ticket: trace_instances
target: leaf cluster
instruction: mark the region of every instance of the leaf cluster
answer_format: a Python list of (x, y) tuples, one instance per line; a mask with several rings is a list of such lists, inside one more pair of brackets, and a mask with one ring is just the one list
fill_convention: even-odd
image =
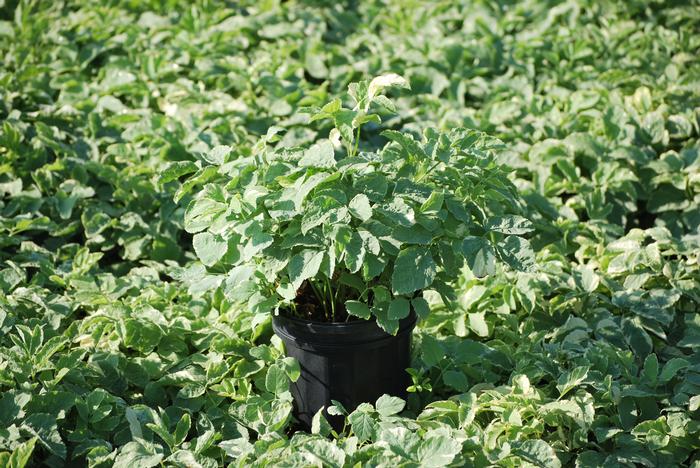
[(364, 319), (373, 316), (389, 334), (398, 331), (398, 320), (407, 317), (411, 308), (424, 317), (428, 310), (420, 292), (430, 289), (438, 290), (448, 302), (452, 296), (449, 284), (465, 262), (479, 277), (494, 273), (497, 258), (524, 272), (534, 266), (534, 252), (522, 235), (533, 231), (530, 221), (515, 214), (519, 206), (515, 187), (508, 181), (506, 169), (495, 162), (501, 143), (475, 130), (454, 129), (446, 133), (427, 128), (419, 141), (411, 133), (388, 129), (380, 134), (390, 141), (374, 152), (356, 152), (363, 123), (380, 122), (379, 115), (367, 112), (374, 105), (395, 109), (388, 98), (379, 93), (387, 86), (407, 86), (399, 75), (382, 75), (368, 82), (351, 83), (348, 91), (355, 107), (344, 108), (339, 98), (318, 109), (309, 109), (311, 120), (329, 119), (335, 122), (328, 139), (321, 139), (305, 147), (271, 147), (279, 136), (273, 127), (248, 155), (241, 155), (226, 147), (215, 147), (205, 159), (213, 163), (219, 176), (206, 184), (187, 206), (183, 227), (193, 235), (194, 250), (203, 264), (224, 275), (222, 293), (246, 305), (257, 313), (282, 310), (294, 314), (303, 286), (309, 284), (324, 309), (326, 321), (340, 320), (340, 307), (350, 315)]

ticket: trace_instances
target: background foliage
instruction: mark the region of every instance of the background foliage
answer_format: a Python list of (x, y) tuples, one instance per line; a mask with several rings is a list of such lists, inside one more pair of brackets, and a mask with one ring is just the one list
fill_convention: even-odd
[[(700, 279), (698, 256), (700, 249), (700, 8), (697, 2), (623, 1), (427, 2), (176, 2), (32, 2), (0, 1), (0, 410), (0, 465), (149, 466), (285, 465), (484, 466), (698, 466), (700, 462)], [(529, 236), (537, 261), (534, 272), (518, 273), (499, 267), (495, 274), (478, 280), (466, 267), (458, 280), (455, 305), (432, 300), (433, 314), (416, 329), (410, 399), (405, 403), (387, 397), (350, 414), (346, 434), (326, 439), (328, 428), (320, 419), (311, 433), (295, 432), (288, 386), (299, 369), (282, 355), (267, 319), (235, 306), (224, 295), (225, 275), (198, 262), (182, 222), (194, 194), (217, 174), (206, 161), (212, 147), (229, 144), (239, 156), (249, 153), (272, 124), (283, 128), (277, 147), (302, 145), (328, 135), (330, 122), (311, 122), (296, 110), (343, 97), (349, 83), (389, 72), (400, 73), (413, 90), (391, 92), (397, 113), (363, 129), (360, 151), (373, 151), (387, 143), (381, 132), (396, 128), (418, 134), (425, 128), (472, 127), (506, 142), (496, 161), (509, 165), (535, 231)]]

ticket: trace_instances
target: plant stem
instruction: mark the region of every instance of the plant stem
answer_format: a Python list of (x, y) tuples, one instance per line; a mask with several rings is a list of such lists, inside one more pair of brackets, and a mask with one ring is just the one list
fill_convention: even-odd
[(416, 179), (416, 182), (419, 182), (442, 162), (443, 161), (437, 161), (436, 163), (426, 170), (426, 172)]
[(328, 292), (328, 296), (330, 300), (331, 304), (332, 314), (332, 321), (335, 322), (335, 301), (331, 284), (329, 279), (326, 276), (325, 281)]
[(357, 134), (356, 138), (354, 151), (352, 155), (353, 156), (355, 156), (357, 153), (359, 149), (359, 145), (361, 130), (361, 126), (358, 126), (357, 130)]
[(313, 282), (309, 280), (309, 284), (310, 284), (319, 303), (323, 306), (324, 312), (324, 314), (328, 320), (328, 310), (326, 304), (326, 302), (322, 293), (321, 293)]
[(335, 291), (335, 295), (333, 301), (335, 303), (339, 301), (339, 298), (342, 298), (341, 293), (341, 289), (343, 288), (343, 284), (338, 281), (337, 287)]

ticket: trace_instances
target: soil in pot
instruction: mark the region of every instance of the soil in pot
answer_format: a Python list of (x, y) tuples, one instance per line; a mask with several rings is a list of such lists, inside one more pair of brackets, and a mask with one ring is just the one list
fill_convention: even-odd
[[(343, 287), (342, 283), (338, 282), (338, 274), (333, 280), (338, 290), (336, 293), (328, 295), (325, 291), (318, 291), (323, 286), (314, 286), (310, 281), (304, 281), (296, 293), (296, 297), (294, 301), (294, 312), (287, 311), (281, 314), (295, 317), (317, 322), (347, 322), (360, 319), (348, 314), (344, 304), (349, 299), (358, 299), (358, 295), (356, 291), (350, 288)], [(326, 300), (321, 301), (318, 297), (322, 297)], [(332, 305), (328, 297), (332, 298)]]

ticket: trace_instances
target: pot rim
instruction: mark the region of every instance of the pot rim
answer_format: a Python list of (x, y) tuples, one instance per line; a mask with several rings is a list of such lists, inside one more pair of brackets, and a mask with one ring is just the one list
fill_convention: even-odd
[(293, 317), (278, 315), (273, 316), (272, 324), (274, 332), (282, 339), (304, 349), (311, 350), (342, 350), (350, 346), (372, 346), (388, 340), (394, 339), (401, 335), (412, 332), (418, 318), (412, 309), (407, 317), (399, 321), (399, 328), (396, 335), (390, 335), (378, 326), (375, 318), (350, 322), (324, 322), (314, 321)]

